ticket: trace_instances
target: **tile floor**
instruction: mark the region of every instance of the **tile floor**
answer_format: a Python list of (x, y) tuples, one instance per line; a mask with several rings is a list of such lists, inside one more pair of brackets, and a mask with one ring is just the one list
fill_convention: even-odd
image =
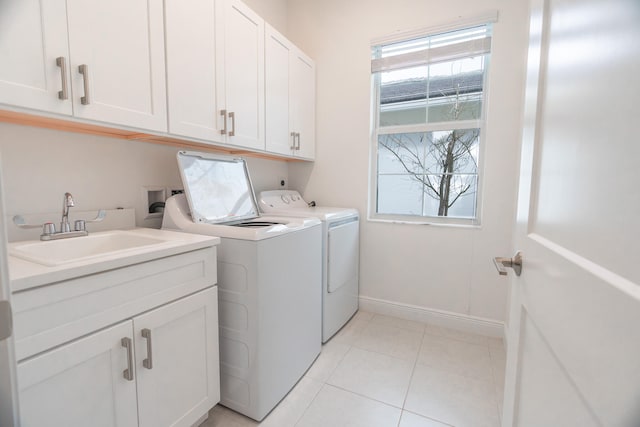
[(500, 426), (500, 418), (506, 356), (501, 340), (463, 333), (426, 324), (359, 311), (346, 326), (323, 347), (320, 355), (306, 374), (276, 408), (260, 424), (219, 405), (212, 409), (203, 427), (251, 427), (255, 426), (288, 427), (441, 427), (445, 426), (466, 427)]

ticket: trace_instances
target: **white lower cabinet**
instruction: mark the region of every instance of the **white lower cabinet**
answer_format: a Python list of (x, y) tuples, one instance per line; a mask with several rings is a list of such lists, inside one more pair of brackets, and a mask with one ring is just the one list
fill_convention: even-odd
[(18, 368), (19, 395), (22, 426), (108, 427), (113, 426), (191, 426), (219, 401), (219, 375), (217, 297), (217, 287), (212, 287), (157, 308), (20, 362)]
[(123, 378), (123, 370), (128, 369), (127, 352), (121, 345), (122, 338), (132, 340), (132, 321), (127, 321), (54, 349), (18, 364), (19, 392), (21, 423), (23, 427), (32, 426), (137, 426), (136, 384)]
[(140, 427), (177, 426), (190, 426), (220, 400), (219, 371), (217, 297), (217, 288), (213, 288), (144, 314), (133, 319), (136, 355), (139, 422)]

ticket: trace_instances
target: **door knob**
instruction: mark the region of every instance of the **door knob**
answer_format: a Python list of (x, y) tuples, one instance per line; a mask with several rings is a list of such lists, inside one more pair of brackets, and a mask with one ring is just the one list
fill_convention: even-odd
[(499, 257), (494, 257), (494, 264), (500, 275), (507, 275), (506, 267), (514, 268), (513, 269), (516, 275), (516, 276), (520, 276), (522, 271), (522, 251), (517, 251), (515, 255), (511, 258)]

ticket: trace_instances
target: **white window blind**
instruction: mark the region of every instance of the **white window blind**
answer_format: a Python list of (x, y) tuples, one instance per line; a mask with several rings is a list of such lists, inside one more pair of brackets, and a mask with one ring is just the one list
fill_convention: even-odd
[(373, 57), (371, 63), (371, 73), (381, 72), (423, 65), (427, 65), (486, 54), (490, 52), (491, 44), (490, 27), (486, 25), (432, 36), (422, 37), (418, 39), (384, 45), (379, 45), (372, 47)]

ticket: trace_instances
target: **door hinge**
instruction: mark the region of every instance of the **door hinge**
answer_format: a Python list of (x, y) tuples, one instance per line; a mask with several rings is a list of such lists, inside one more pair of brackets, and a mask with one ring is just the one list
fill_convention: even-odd
[(5, 300), (0, 300), (0, 341), (9, 338), (12, 334), (12, 314), (10, 302)]

